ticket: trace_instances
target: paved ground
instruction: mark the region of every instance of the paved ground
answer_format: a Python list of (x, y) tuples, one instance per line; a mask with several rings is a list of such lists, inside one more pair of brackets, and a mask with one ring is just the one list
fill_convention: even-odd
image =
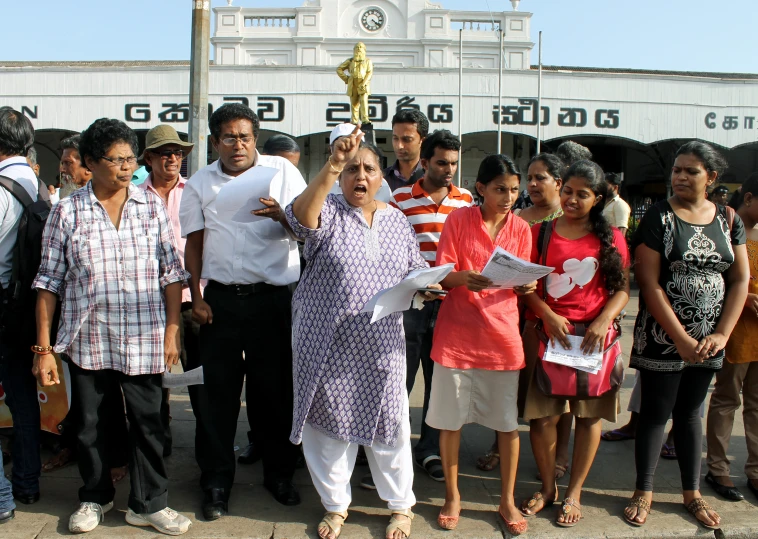
[[(714, 533), (698, 526), (682, 507), (677, 462), (661, 461), (656, 478), (656, 495), (652, 514), (645, 528), (632, 528), (620, 516), (634, 485), (633, 442), (602, 443), (582, 497), (584, 518), (574, 529), (564, 529), (553, 524), (555, 509), (546, 511), (530, 521), (529, 537), (542, 539), (668, 537), (758, 538), (758, 500), (745, 488), (746, 501), (736, 503), (719, 500), (706, 484), (702, 493), (723, 517), (723, 529)], [(197, 486), (199, 475), (193, 456), (194, 420), (186, 392), (172, 396), (174, 455), (167, 460), (171, 479), (170, 505), (192, 519), (195, 523), (186, 537), (272, 539), (317, 538), (316, 525), (322, 514), (322, 508), (306, 470), (298, 470), (295, 478), (304, 502), (297, 508), (286, 508), (277, 504), (263, 488), (260, 464), (239, 467), (230, 505), (231, 516), (212, 523), (203, 522), (200, 512), (201, 494)], [(487, 450), (492, 440), (491, 431), (475, 425), (465, 427), (461, 452), (461, 487), (464, 509), (458, 529), (452, 532), (440, 531), (436, 525), (436, 517), (444, 495), (443, 485), (434, 482), (422, 473), (415, 477), (416, 504), (413, 536), (417, 538), (476, 538), (485, 539), (507, 537), (496, 517), (500, 486), (497, 473), (482, 473), (474, 467), (474, 458)], [(80, 484), (76, 467), (69, 467), (43, 476), (41, 502), (19, 508), (16, 519), (0, 528), (0, 539), (44, 539), (67, 535), (67, 518), (77, 504), (77, 490)], [(358, 480), (366, 468), (357, 468), (354, 480), (354, 502), (342, 538), (383, 538), (388, 514), (375, 493), (360, 489)], [(127, 480), (119, 484), (115, 507), (105, 518), (105, 522), (88, 536), (92, 538), (128, 537), (139, 539), (160, 535), (124, 524), (124, 515), (129, 486)], [(535, 464), (531, 454), (527, 426), (520, 426), (521, 452), (517, 499), (525, 498), (538, 488)], [(743, 468), (746, 456), (742, 418), (738, 414), (730, 448), (735, 482), (742, 487), (745, 483)], [(421, 391), (418, 383), (411, 399), (413, 425), (416, 432), (420, 421)], [(633, 299), (625, 324), (624, 351), (631, 348), (631, 330), (637, 302)], [(241, 447), (245, 443), (247, 426), (243, 406), (236, 440)], [(625, 409), (634, 379), (634, 371), (630, 371), (622, 391), (622, 404)], [(623, 412), (618, 425), (626, 421), (629, 413)]]

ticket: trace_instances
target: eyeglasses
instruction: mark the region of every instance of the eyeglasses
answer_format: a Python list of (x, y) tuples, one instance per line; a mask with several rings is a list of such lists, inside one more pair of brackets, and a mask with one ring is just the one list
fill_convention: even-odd
[(130, 165), (136, 165), (137, 159), (134, 155), (126, 158), (110, 158), (106, 156), (101, 157), (110, 163), (114, 166), (121, 168), (123, 167), (124, 163), (128, 163)]
[(230, 137), (222, 138), (221, 141), (224, 145), (230, 147), (235, 145), (239, 141), (244, 145), (248, 145), (254, 141), (254, 137), (250, 136), (243, 136), (241, 137)]
[(177, 159), (182, 159), (186, 155), (182, 149), (177, 149), (175, 150), (168, 150), (158, 151), (150, 150), (150, 153), (159, 156), (163, 159), (169, 159), (173, 156), (176, 156)]

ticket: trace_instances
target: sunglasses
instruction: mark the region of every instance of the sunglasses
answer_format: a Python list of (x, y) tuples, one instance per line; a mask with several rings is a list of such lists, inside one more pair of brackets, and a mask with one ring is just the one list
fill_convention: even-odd
[(177, 156), (177, 159), (182, 159), (186, 155), (183, 149), (177, 149), (175, 150), (168, 150), (156, 151), (150, 150), (150, 153), (159, 156), (163, 159), (169, 159), (173, 156)]

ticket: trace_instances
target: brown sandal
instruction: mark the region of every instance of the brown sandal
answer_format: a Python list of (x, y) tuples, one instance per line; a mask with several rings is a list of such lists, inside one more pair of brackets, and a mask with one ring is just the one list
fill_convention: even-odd
[(72, 450), (68, 448), (62, 448), (60, 451), (48, 459), (42, 466), (42, 471), (47, 473), (55, 470), (60, 469), (75, 463), (75, 459)]
[(476, 465), (477, 468), (483, 471), (491, 471), (498, 467), (500, 462), (500, 456), (497, 450), (491, 450), (481, 457), (477, 458)]
[[(686, 508), (690, 514), (692, 514), (699, 523), (706, 528), (714, 530), (720, 529), (721, 524), (719, 519), (719, 523), (715, 525), (709, 525), (699, 518), (697, 517), (697, 513), (704, 510), (708, 516), (708, 512), (714, 511), (712, 507), (702, 498), (694, 498), (690, 503), (685, 505)], [(711, 520), (714, 520), (711, 516)]]
[[(580, 504), (572, 498), (565, 498), (561, 504), (561, 508), (555, 522), (559, 526), (568, 528), (576, 526), (582, 517)], [(572, 512), (572, 507), (579, 511), (579, 518), (577, 521), (570, 523), (565, 522), (561, 522), (557, 519), (562, 516), (565, 518)]]
[[(631, 499), (627, 505), (626, 509), (636, 507), (637, 509), (637, 515), (633, 518), (629, 518), (626, 514), (626, 510), (624, 512), (624, 519), (630, 524), (639, 527), (643, 526), (646, 522), (648, 517), (651, 512), (651, 505), (643, 496), (636, 496)], [(646, 512), (645, 518), (640, 522), (635, 519), (640, 517), (640, 511), (645, 510)]]
[[(535, 492), (529, 500), (524, 500), (519, 508), (522, 515), (528, 518), (533, 517), (541, 511), (548, 507), (551, 507), (555, 502), (557, 498), (557, 486), (556, 488), (556, 494), (552, 500), (546, 500), (541, 492)], [(538, 510), (531, 513), (525, 511), (532, 511), (534, 508), (540, 501), (543, 503), (542, 507)]]
[[(411, 525), (413, 517), (415, 516), (409, 507), (409, 509), (393, 511), (391, 517), (390, 521), (386, 529), (385, 536), (388, 537), (397, 530), (404, 534), (407, 539), (411, 534)], [(397, 518), (397, 516), (404, 516), (408, 518)]]
[[(349, 513), (345, 512), (328, 512), (326, 513), (317, 527), (317, 533), (319, 528), (324, 528), (328, 529), (327, 534), (323, 537), (328, 538), (333, 535), (335, 539), (339, 537), (342, 528)], [(322, 537), (320, 533), (318, 537)]]

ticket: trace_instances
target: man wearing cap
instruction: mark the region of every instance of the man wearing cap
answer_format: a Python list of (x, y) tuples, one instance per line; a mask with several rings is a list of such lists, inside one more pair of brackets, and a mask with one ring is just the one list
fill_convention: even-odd
[[(291, 293), (288, 286), (299, 279), (300, 267), (297, 243), (285, 226), (284, 208), (305, 189), (306, 185), (298, 169), (283, 157), (260, 155), (255, 148), (261, 126), (258, 117), (248, 106), (229, 102), (215, 110), (209, 121), (211, 141), (220, 159), (195, 173), (186, 184), (180, 210), (182, 234), (186, 239), (185, 263), (190, 275), (193, 316), (200, 324), (198, 357), (204, 373), (204, 385), (190, 386), (190, 396), (196, 420), (195, 456), (201, 470), (200, 485), (204, 493), (203, 516), (210, 521), (226, 515), (236, 467), (234, 448), (243, 378), (247, 377), (246, 402), (252, 423), (256, 425), (255, 445), (260, 447), (263, 464), (264, 487), (283, 505), (300, 504), (300, 496), (292, 481), (298, 450), (289, 441), (293, 412), (291, 325)], [(250, 171), (247, 180), (253, 182), (269, 181), (268, 196), (253, 202), (262, 209), (252, 211), (256, 216), (271, 218), (251, 222), (235, 220), (233, 212), (222, 211), (216, 199), (226, 186)], [(209, 279), (203, 294), (198, 285), (198, 277)], [(258, 166), (267, 168), (259, 176), (250, 170)], [(273, 179), (264, 179), (265, 172), (273, 172)]]
[[(174, 128), (168, 125), (160, 125), (150, 130), (146, 136), (146, 147), (140, 159), (148, 173), (143, 182), (138, 185), (141, 189), (157, 195), (163, 202), (167, 210), (174, 233), (177, 251), (183, 264), (186, 240), (181, 235), (179, 212), (186, 181), (180, 173), (183, 158), (193, 150), (193, 144), (181, 140)], [(189, 287), (187, 285), (182, 292), (182, 351), (181, 355), (182, 365), (198, 363), (194, 356), (197, 352), (197, 335), (200, 327), (192, 321), (192, 299)], [(164, 457), (172, 453), (172, 437), (170, 426), (169, 391), (164, 388), (161, 412), (165, 433)], [(200, 286), (201, 292), (205, 283), (201, 281)]]
[[(352, 133), (356, 126), (347, 122), (336, 126), (330, 134), (329, 145), (330, 155), (333, 151), (335, 142), (340, 138), (348, 136)], [(387, 180), (383, 179), (381, 186), (374, 198), (377, 200), (388, 204), (391, 197), (391, 190)], [(332, 188), (331, 193), (334, 194), (342, 194), (342, 189), (338, 180)]]
[(727, 205), (729, 192), (728, 188), (724, 185), (720, 185), (713, 189), (710, 196), (709, 200), (718, 205), (725, 206)]

